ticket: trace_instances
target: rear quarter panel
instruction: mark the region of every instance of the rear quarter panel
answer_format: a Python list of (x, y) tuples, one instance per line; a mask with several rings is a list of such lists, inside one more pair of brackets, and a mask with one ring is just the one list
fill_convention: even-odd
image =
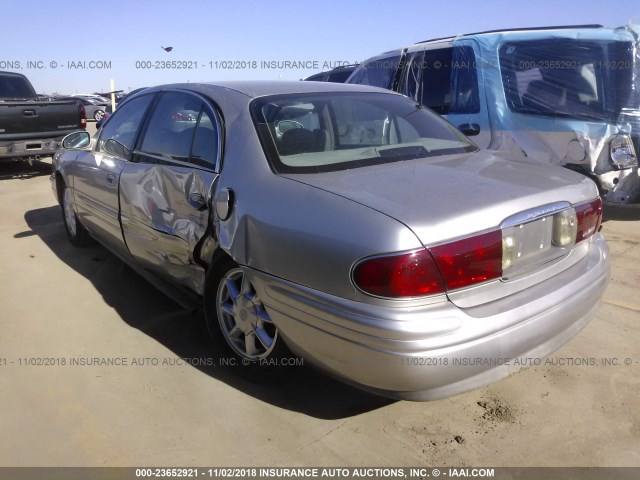
[(223, 113), (225, 126), (225, 149), (222, 168), (214, 193), (226, 188), (233, 190), (235, 201), (230, 218), (225, 222), (214, 216), (215, 233), (221, 247), (239, 263), (305, 286), (346, 298), (372, 300), (354, 287), (350, 279), (351, 268), (354, 262), (365, 256), (420, 248), (421, 244), (416, 236), (401, 223), (368, 207), (331, 193), (276, 175), (270, 169), (249, 113), (249, 99), (238, 97), (234, 100), (230, 97), (218, 102)]

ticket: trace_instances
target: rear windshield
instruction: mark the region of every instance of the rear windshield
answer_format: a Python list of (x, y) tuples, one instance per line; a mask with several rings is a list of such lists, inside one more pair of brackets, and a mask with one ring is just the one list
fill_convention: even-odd
[(517, 112), (549, 116), (557, 116), (614, 121), (629, 101), (631, 92), (633, 67), (632, 47), (630, 42), (612, 41), (591, 41), (554, 39), (505, 43), (500, 49), (500, 63), (506, 98), (510, 109)]
[(35, 96), (35, 93), (24, 77), (16, 75), (0, 75), (0, 98), (7, 99), (12, 99), (31, 98)]
[(273, 169), (278, 173), (315, 173), (341, 170), (422, 158), (475, 151), (476, 147), (453, 126), (429, 110), (418, 106), (414, 101), (400, 95), (379, 93), (340, 93), (295, 94), (265, 97), (254, 100), (251, 106), (251, 112), (263, 147)]

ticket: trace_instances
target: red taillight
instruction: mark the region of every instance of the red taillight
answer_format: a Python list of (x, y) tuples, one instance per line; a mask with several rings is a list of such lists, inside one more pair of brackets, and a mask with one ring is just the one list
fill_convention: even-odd
[(588, 238), (597, 232), (600, 226), (602, 215), (602, 201), (600, 197), (597, 197), (596, 199), (590, 202), (578, 205), (574, 207), (576, 214), (578, 226), (576, 237), (576, 244)]
[(383, 297), (400, 298), (424, 296), (461, 288), (502, 277), (502, 234), (500, 230), (490, 232), (411, 253), (369, 258), (359, 263), (354, 269), (353, 278), (354, 282), (359, 288), (367, 293)]
[(356, 285), (365, 292), (373, 295), (392, 298), (413, 297), (422, 296), (444, 292), (444, 287), (439, 273), (430, 254), (427, 250), (417, 250), (419, 251), (403, 254), (370, 258), (358, 263), (353, 272), (353, 280)]
[(87, 125), (86, 111), (85, 110), (84, 106), (80, 103), (78, 103), (80, 119), (80, 128), (86, 129)]
[(502, 233), (499, 229), (487, 233), (467, 238), (430, 248), (436, 263), (440, 270), (445, 281), (447, 289), (452, 290), (491, 280), (502, 276)]

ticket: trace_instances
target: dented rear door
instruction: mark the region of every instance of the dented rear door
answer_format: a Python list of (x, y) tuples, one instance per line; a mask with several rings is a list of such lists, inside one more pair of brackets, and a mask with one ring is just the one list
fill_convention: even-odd
[(213, 109), (200, 97), (184, 92), (164, 92), (159, 100), (131, 162), (126, 165), (120, 176), (120, 196), (122, 229), (128, 249), (140, 265), (201, 294), (204, 278), (204, 265), (199, 256), (201, 245), (205, 236), (210, 234), (210, 196), (212, 186), (217, 176), (216, 167), (219, 157), (219, 123)]

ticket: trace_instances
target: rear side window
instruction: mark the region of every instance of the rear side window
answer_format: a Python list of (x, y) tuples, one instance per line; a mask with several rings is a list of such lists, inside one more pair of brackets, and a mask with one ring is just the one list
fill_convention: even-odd
[(389, 89), (393, 89), (393, 85), (400, 61), (400, 54), (382, 58), (374, 59), (366, 62), (361, 65), (354, 71), (353, 75), (349, 78), (347, 83), (360, 84), (384, 88)]
[(500, 65), (507, 103), (512, 111), (537, 115), (597, 119), (616, 119), (629, 98), (633, 82), (633, 50), (630, 42), (564, 39), (537, 40), (505, 43), (500, 49)]
[(146, 112), (154, 95), (144, 95), (127, 102), (115, 112), (103, 128), (98, 144), (97, 150), (124, 158), (128, 158), (134, 146), (136, 139), (136, 135)]
[[(162, 96), (155, 107), (141, 143), (140, 150), (156, 159), (160, 158), (194, 164), (202, 167), (214, 169), (217, 161), (219, 144), (218, 137), (218, 122), (208, 111), (204, 102), (199, 97), (181, 92), (166, 92)], [(147, 157), (147, 161), (153, 161)]]
[(402, 92), (440, 114), (462, 114), (479, 113), (480, 107), (475, 55), (472, 48), (467, 46), (456, 46), (454, 47), (432, 50), (410, 54), (405, 72), (405, 79)]
[(217, 131), (217, 124), (207, 111), (203, 109), (201, 113), (199, 121), (195, 133), (190, 161), (197, 165), (209, 168), (213, 168), (216, 164), (219, 145)]
[(154, 111), (146, 131), (140, 151), (169, 159), (188, 162), (192, 143), (199, 115), (204, 106), (203, 102), (196, 97), (181, 93), (170, 92), (163, 94)]

